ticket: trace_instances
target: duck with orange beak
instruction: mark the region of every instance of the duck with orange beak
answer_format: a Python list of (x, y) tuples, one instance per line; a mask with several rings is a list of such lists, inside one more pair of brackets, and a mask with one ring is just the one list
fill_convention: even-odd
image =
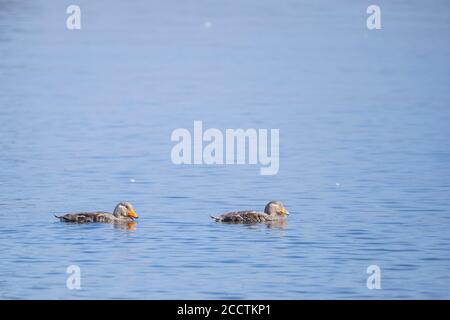
[(54, 216), (64, 222), (85, 223), (99, 222), (100, 223), (127, 223), (132, 222), (139, 217), (138, 216), (130, 202), (119, 202), (112, 213), (99, 211), (92, 212), (69, 213), (62, 216)]
[(270, 201), (265, 207), (264, 212), (261, 212), (249, 210), (230, 212), (216, 217), (212, 216), (210, 217), (217, 222), (234, 223), (240, 223), (249, 224), (265, 222), (280, 221), (284, 220), (289, 213), (284, 206), (280, 201)]

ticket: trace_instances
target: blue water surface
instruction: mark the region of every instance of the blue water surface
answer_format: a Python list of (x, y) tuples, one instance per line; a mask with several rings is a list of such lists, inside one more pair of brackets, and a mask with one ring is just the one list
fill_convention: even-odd
[[(73, 0), (1, 0), (0, 7), (0, 299), (344, 299), (450, 298), (450, 41), (450, 4), (446, 1), (377, 1), (381, 8), (382, 30), (367, 30), (367, 1), (286, 1), (264, 0), (236, 1), (134, 1), (78, 0), (82, 13), (82, 30), (69, 31), (66, 27), (66, 9)], [(193, 121), (202, 120), (205, 128), (280, 128), (280, 168), (277, 175), (261, 176), (258, 165), (215, 165), (177, 166), (171, 162), (171, 133), (178, 128), (193, 130)], [(121, 199), (132, 202), (141, 219), (134, 228), (125, 229), (106, 224), (74, 225), (58, 222), (52, 215), (81, 210), (112, 210)], [(239, 209), (263, 209), (267, 200), (280, 199), (292, 213), (284, 225), (270, 226), (216, 225), (208, 215)], [(66, 267), (77, 264), (81, 270), (81, 290), (68, 290)], [(368, 290), (366, 268), (372, 264), (381, 268), (381, 290)]]

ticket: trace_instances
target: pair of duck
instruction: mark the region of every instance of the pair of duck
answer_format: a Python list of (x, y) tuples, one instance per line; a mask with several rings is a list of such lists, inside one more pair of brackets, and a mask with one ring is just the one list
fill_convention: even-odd
[[(132, 223), (138, 216), (130, 202), (119, 202), (112, 213), (106, 212), (92, 212), (70, 213), (60, 216), (54, 216), (64, 222), (85, 223), (90, 223), (94, 222), (103, 223)], [(216, 222), (235, 223), (242, 223), (247, 224), (260, 223), (284, 220), (289, 213), (280, 201), (270, 201), (265, 207), (264, 212), (253, 211), (251, 210), (238, 211), (226, 213), (219, 216), (211, 216)]]

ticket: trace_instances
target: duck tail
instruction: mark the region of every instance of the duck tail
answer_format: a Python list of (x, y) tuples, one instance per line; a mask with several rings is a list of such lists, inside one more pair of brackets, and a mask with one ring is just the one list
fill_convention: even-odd
[(62, 221), (67, 221), (67, 219), (63, 216), (58, 216), (55, 214), (54, 213), (54, 217)]
[(221, 218), (219, 217), (217, 217), (210, 215), (211, 218), (215, 220), (215, 222), (217, 222), (221, 221)]

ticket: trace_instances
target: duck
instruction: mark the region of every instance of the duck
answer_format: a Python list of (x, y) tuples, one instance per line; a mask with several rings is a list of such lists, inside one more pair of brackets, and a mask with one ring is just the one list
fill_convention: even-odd
[(284, 206), (280, 201), (275, 200), (269, 202), (265, 207), (264, 212), (260, 212), (251, 210), (237, 211), (226, 213), (219, 216), (210, 216), (215, 222), (236, 223), (241, 223), (248, 224), (278, 221), (284, 220), (289, 213)]
[(113, 213), (98, 211), (90, 212), (70, 213), (60, 216), (54, 216), (63, 222), (84, 223), (91, 223), (95, 222), (100, 223), (133, 223), (134, 219), (138, 219), (139, 217), (135, 211), (131, 203), (127, 202), (119, 202), (116, 206)]

